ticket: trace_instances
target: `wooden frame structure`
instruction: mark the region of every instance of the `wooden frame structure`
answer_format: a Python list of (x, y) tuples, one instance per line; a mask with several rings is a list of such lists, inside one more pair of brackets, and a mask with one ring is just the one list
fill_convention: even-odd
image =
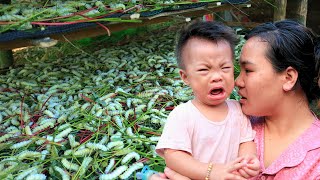
[[(301, 23), (305, 25), (306, 25), (307, 17), (308, 4), (308, 0), (289, 0), (291, 1), (285, 0), (275, 0), (275, 7), (276, 5), (274, 12), (274, 21), (282, 20), (287, 18), (288, 19), (295, 19), (299, 21)], [(288, 10), (289, 8), (290, 10), (290, 11)]]
[[(120, 23), (113, 23), (103, 24), (112, 32), (120, 31), (125, 29), (144, 26), (173, 20), (178, 18), (193, 17), (198, 17), (215, 12), (219, 12), (236, 8), (250, 7), (250, 4), (240, 4), (236, 5), (230, 4), (214, 4), (216, 5), (211, 5), (203, 7), (177, 11), (167, 12), (161, 13), (151, 17), (143, 18), (138, 18), (143, 22), (139, 23), (126, 22)], [(97, 25), (97, 26), (80, 29), (76, 31), (69, 33), (54, 34), (49, 36), (51, 38), (59, 41), (74, 40), (80, 39), (88, 37), (93, 37), (106, 34), (106, 31)], [(22, 47), (33, 46), (32, 41), (34, 39), (19, 39), (7, 42), (0, 43), (0, 50), (9, 50)], [(233, 24), (245, 26), (254, 26), (257, 24), (252, 23), (247, 25), (239, 22)]]

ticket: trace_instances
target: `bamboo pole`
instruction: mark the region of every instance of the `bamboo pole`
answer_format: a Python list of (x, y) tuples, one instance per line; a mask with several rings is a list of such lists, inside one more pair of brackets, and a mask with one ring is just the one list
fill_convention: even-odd
[(275, 0), (274, 17), (273, 16), (274, 20), (275, 21), (283, 20), (287, 17), (286, 16), (287, 0)]
[(306, 25), (307, 16), (308, 4), (308, 0), (300, 0), (298, 3), (297, 18), (298, 21), (303, 24)]
[(288, 12), (287, 17), (287, 18), (294, 19), (298, 21), (304, 25), (306, 25), (307, 17), (308, 4), (308, 0), (291, 0), (289, 1), (288, 2), (288, 10), (290, 7), (290, 15)]

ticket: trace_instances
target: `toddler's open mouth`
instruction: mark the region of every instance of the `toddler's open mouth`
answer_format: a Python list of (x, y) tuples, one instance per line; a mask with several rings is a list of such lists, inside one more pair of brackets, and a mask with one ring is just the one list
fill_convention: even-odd
[(224, 91), (223, 88), (219, 88), (215, 89), (212, 89), (210, 92), (211, 95), (217, 95), (223, 92)]
[(214, 86), (216, 87), (212, 87), (209, 92), (209, 94), (213, 96), (217, 96), (224, 95), (225, 91), (223, 87), (224, 86)]

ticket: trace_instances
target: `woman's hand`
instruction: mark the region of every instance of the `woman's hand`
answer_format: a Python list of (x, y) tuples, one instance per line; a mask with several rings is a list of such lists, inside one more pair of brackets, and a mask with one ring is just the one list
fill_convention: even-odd
[(175, 180), (192, 180), (187, 177), (181, 175), (167, 167), (164, 169), (164, 173), (160, 173), (152, 175), (149, 179), (150, 180), (164, 180), (168, 179)]
[(246, 180), (246, 178), (242, 177), (241, 174), (237, 173), (233, 173), (236, 172), (242, 168), (244, 168), (246, 165), (247, 164), (243, 162), (244, 158), (242, 157), (240, 157), (235, 160), (227, 164), (214, 164), (210, 175), (210, 180)]

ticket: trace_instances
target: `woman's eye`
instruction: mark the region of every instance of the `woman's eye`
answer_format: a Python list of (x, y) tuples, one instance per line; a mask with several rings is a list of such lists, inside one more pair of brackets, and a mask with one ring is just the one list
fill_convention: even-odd
[(200, 69), (197, 71), (207, 71), (207, 69)]
[(225, 67), (221, 68), (223, 69), (230, 69), (232, 67), (227, 66)]
[(245, 72), (248, 73), (253, 72), (251, 70), (245, 69)]

